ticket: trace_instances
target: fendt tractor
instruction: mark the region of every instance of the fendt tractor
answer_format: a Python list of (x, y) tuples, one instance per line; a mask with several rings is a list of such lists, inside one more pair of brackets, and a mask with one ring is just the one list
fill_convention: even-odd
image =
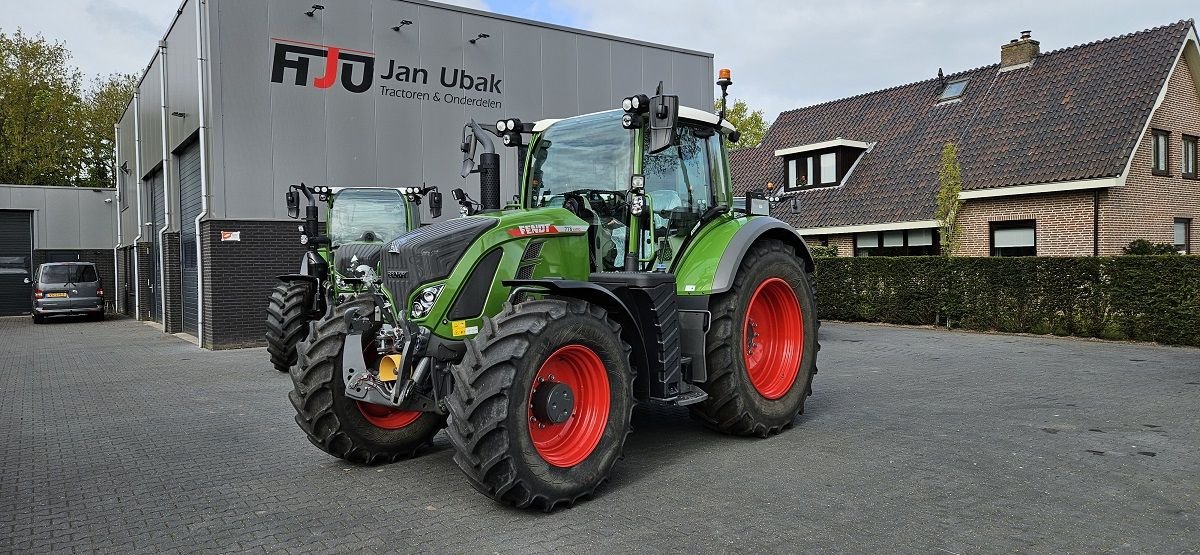
[[(679, 106), (677, 95), (654, 95), (624, 98), (621, 109), (531, 124), (508, 118), (486, 128), (471, 121), (464, 130), (464, 173), (479, 173), (481, 211), (398, 236), (385, 247), (377, 273), (365, 266), (352, 278), (369, 292), (335, 306), (301, 344), (290, 395), (298, 423), (314, 445), (335, 456), (360, 463), (387, 463), (413, 454), (445, 427), (457, 464), (479, 492), (503, 503), (549, 511), (594, 493), (621, 456), (635, 402), (650, 402), (684, 406), (703, 423), (724, 433), (766, 437), (792, 425), (810, 392), (818, 348), (811, 254), (792, 226), (769, 216), (770, 204), (758, 190), (735, 207), (726, 147), (739, 133), (719, 114)], [(518, 198), (500, 209), (499, 156), (492, 148), (492, 135), (509, 147), (528, 143)], [(730, 75), (722, 69), (719, 82), (724, 106)], [(484, 147), (476, 167), (473, 150)]]
[[(400, 234), (421, 227), (420, 200), (428, 194), (430, 210), (435, 218), (441, 214), (441, 194), (433, 187), (411, 187), (393, 188), (308, 186), (302, 183), (290, 187), (285, 195), (289, 217), (295, 219), (300, 216), (301, 194), (306, 200), (304, 224), (300, 226), (300, 242), (307, 247), (298, 273), (280, 276), (270, 296), (266, 312), (266, 340), (272, 365), (280, 372), (288, 372), (296, 360), (296, 344), (307, 335), (310, 322), (323, 316), (330, 306), (364, 292), (357, 281), (345, 282), (342, 276), (354, 273), (354, 268), (362, 264), (376, 267), (384, 242)], [(326, 234), (320, 234), (318, 202), (326, 202)]]

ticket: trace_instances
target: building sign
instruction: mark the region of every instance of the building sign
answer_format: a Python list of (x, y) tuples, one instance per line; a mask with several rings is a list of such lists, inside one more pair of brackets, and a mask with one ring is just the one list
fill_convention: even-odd
[(240, 231), (229, 231), (221, 230), (220, 233), (220, 240), (224, 242), (225, 241), (240, 241)]
[(470, 75), (465, 69), (440, 66), (432, 85), (440, 89), (432, 92), (426, 91), (431, 81), (429, 68), (402, 64), (394, 59), (388, 59), (378, 77), (380, 85), (373, 87), (376, 76), (376, 56), (371, 52), (272, 37), (273, 51), (271, 74), (271, 82), (328, 89), (337, 85), (352, 93), (364, 93), (374, 89), (379, 95), (400, 100), (430, 101), (487, 108), (502, 109), (502, 102), (491, 95), (502, 95), (502, 81), (494, 72), (487, 75)]

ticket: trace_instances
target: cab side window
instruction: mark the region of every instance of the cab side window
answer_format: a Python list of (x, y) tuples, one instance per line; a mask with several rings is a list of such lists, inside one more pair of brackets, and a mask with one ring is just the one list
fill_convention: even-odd
[[(647, 194), (651, 200), (656, 238), (686, 236), (701, 216), (713, 204), (712, 189), (712, 165), (710, 161), (709, 137), (700, 137), (694, 127), (680, 126), (676, 144), (658, 153), (646, 155), (643, 167)], [(645, 135), (644, 150), (649, 151), (649, 134)]]

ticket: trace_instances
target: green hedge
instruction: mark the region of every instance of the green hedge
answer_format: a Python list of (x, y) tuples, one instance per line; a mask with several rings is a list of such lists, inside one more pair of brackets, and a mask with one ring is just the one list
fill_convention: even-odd
[(1153, 341), (1161, 343), (1200, 346), (1200, 256), (1125, 256), (1117, 257), (1073, 257), (984, 258), (904, 257), (825, 258), (817, 259), (817, 295), (820, 318), (825, 319), (919, 325), (939, 325), (969, 329)]

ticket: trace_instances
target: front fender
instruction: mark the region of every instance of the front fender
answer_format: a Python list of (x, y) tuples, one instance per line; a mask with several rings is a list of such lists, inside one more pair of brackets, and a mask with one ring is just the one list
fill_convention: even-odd
[(742, 260), (751, 247), (760, 240), (771, 239), (779, 240), (791, 246), (803, 262), (806, 270), (811, 272), (814, 267), (812, 256), (803, 239), (792, 226), (776, 218), (768, 216), (744, 216), (733, 218), (727, 218), (709, 226), (696, 237), (675, 270), (680, 296), (709, 295), (728, 291), (731, 287)]

